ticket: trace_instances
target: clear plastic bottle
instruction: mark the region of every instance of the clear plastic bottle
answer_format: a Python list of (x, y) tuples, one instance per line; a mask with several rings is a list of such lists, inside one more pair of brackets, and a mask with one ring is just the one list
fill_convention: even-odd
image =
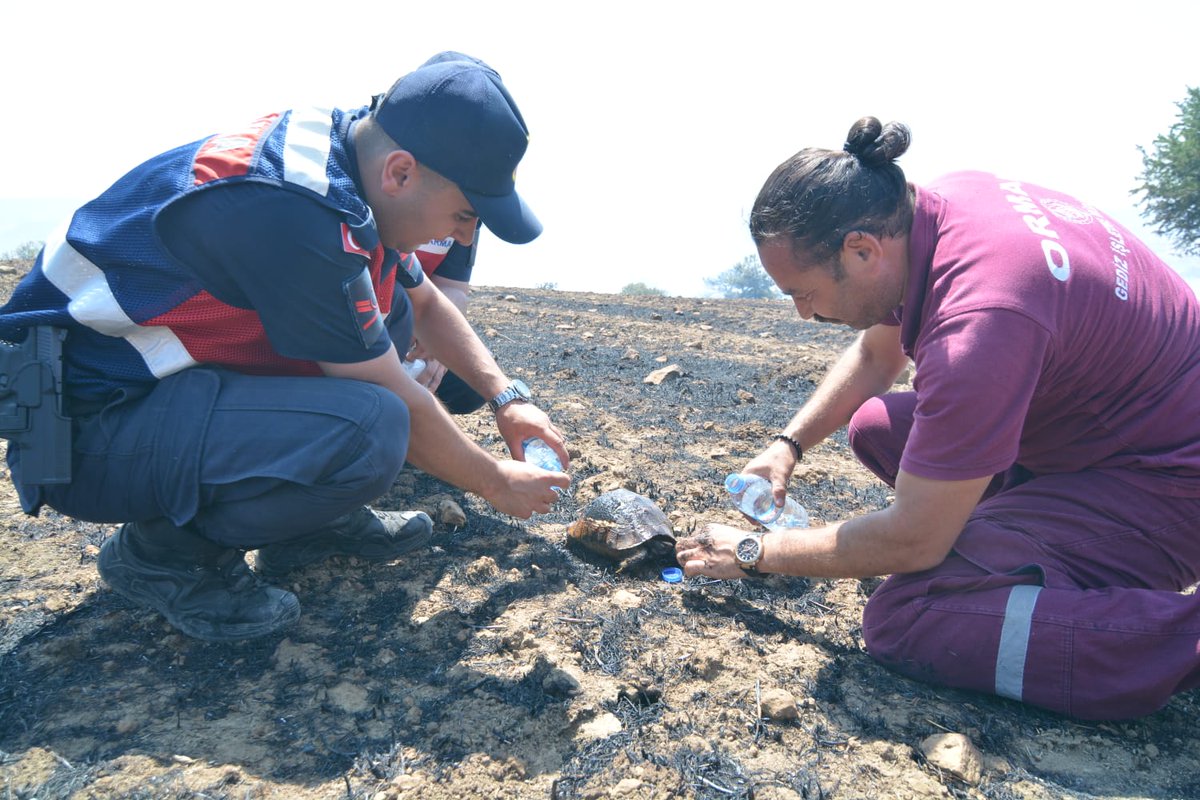
[[(526, 462), (548, 471), (557, 472), (563, 472), (563, 466), (558, 456), (548, 444), (539, 438), (532, 437), (523, 441), (522, 445)], [(559, 487), (553, 487), (561, 496), (565, 491)]]
[(425, 360), (418, 358), (411, 361), (402, 361), (402, 365), (404, 369), (412, 379), (417, 380), (421, 373), (425, 370), (426, 364)]
[(557, 455), (549, 445), (539, 438), (534, 437), (524, 440), (522, 444), (526, 462), (548, 471), (559, 472), (563, 471), (561, 462)]
[(792, 528), (807, 528), (809, 523), (807, 512), (799, 503), (789, 496), (782, 507), (775, 507), (771, 483), (760, 476), (733, 473), (726, 476), (725, 487), (731, 497), (736, 508), (751, 517), (770, 530), (778, 530)]

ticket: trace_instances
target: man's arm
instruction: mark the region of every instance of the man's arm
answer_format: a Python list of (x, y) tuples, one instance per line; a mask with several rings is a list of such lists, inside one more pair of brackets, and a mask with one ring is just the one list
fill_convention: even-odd
[[(414, 339), (410, 353), (413, 358), (423, 358), (426, 363), (425, 369), (417, 378), (418, 382), (432, 392), (437, 390), (447, 371), (446, 365), (430, 354), (420, 339)], [(427, 277), (441, 292), (448, 299), (465, 315), (471, 285), (467, 282), (443, 277), (435, 273)]]
[[(901, 348), (899, 326), (877, 325), (866, 330), (840, 357), (811, 396), (785, 427), (783, 432), (798, 442), (803, 450), (808, 450), (848, 423), (855, 411), (868, 399), (886, 393), (907, 365), (909, 360)], [(760, 475), (772, 481), (776, 503), (781, 504), (786, 493), (786, 487), (797, 461), (795, 453), (785, 441), (775, 441), (745, 466), (743, 472)]]
[[(423, 343), (430, 355), (442, 362), (482, 397), (491, 399), (507, 388), (510, 382), (463, 315), (438, 288), (423, 284), (407, 291), (413, 306), (415, 335)], [(562, 434), (555, 428), (543, 411), (533, 404), (515, 402), (506, 404), (496, 414), (497, 426), (511, 453), (523, 459), (521, 444), (525, 439), (533, 437), (542, 439), (554, 449), (564, 467), (569, 468), (570, 461)]]
[(465, 315), (471, 286), (469, 282), (447, 278), (435, 273), (428, 277), (456, 307)]
[[(915, 476), (901, 470), (897, 479), (894, 503), (886, 509), (819, 528), (769, 532), (762, 536), (763, 552), (757, 568), (762, 572), (819, 577), (863, 577), (920, 571), (937, 565), (946, 557), (992, 478), (988, 477), (962, 481), (936, 481)], [(745, 578), (734, 556), (734, 546), (748, 533), (730, 526), (709, 524), (698, 535), (679, 541), (676, 549), (679, 560), (688, 575), (702, 574), (722, 579)]]
[(516, 461), (498, 460), (471, 441), (430, 393), (416, 383), (404, 372), (394, 347), (382, 355), (364, 362), (345, 364), (319, 362), (325, 375), (369, 382), (391, 390), (407, 404), (410, 416), (410, 444), (406, 459), (419, 468), (456, 486), (480, 495), (501, 512), (524, 518), (533, 513), (547, 513), (558, 498), (552, 487), (566, 488), (569, 482), (565, 477), (554, 475)]

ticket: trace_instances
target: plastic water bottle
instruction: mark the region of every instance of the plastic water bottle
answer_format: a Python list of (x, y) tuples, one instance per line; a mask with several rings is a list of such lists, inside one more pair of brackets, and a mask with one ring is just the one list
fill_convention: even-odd
[[(526, 462), (548, 471), (555, 472), (564, 472), (563, 467), (559, 458), (552, 448), (544, 441), (536, 437), (532, 437), (523, 441), (522, 445)], [(561, 496), (565, 493), (563, 489), (557, 486), (553, 489)]]
[(562, 472), (563, 468), (560, 460), (552, 448), (545, 442), (539, 438), (534, 437), (524, 440), (522, 444), (526, 462), (548, 471), (557, 472)]
[(402, 361), (402, 365), (404, 369), (413, 380), (417, 380), (420, 374), (425, 370), (426, 364), (425, 359), (417, 358), (412, 361)]
[(736, 508), (751, 517), (770, 530), (778, 530), (792, 528), (807, 528), (809, 523), (807, 512), (799, 503), (789, 496), (782, 507), (775, 506), (770, 481), (758, 476), (734, 473), (727, 476), (725, 486), (731, 497)]

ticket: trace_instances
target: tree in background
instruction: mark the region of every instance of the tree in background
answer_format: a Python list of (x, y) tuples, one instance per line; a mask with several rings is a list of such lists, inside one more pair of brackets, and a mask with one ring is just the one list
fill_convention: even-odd
[(0, 259), (9, 260), (34, 260), (43, 247), (43, 243), (38, 241), (28, 241), (7, 252), (0, 254)]
[(717, 296), (728, 299), (774, 299), (782, 296), (772, 280), (765, 271), (757, 255), (751, 255), (744, 258), (731, 268), (723, 272), (715, 278), (705, 278), (704, 282)]
[(641, 282), (627, 284), (620, 290), (620, 294), (625, 295), (642, 295), (665, 296), (666, 292), (660, 288), (653, 287)]
[(1200, 88), (1189, 88), (1187, 97), (1178, 104), (1179, 116), (1167, 134), (1157, 136), (1153, 144), (1153, 154), (1139, 147), (1143, 161), (1142, 183), (1130, 193), (1144, 195), (1142, 216), (1157, 226), (1157, 232), (1172, 240), (1182, 254), (1200, 255)]

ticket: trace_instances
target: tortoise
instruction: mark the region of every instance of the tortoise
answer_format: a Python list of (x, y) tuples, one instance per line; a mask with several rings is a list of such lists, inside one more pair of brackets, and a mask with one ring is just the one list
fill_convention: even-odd
[(665, 555), (674, 551), (675, 538), (667, 518), (654, 502), (643, 496), (623, 488), (610, 491), (600, 495), (585, 506), (579, 519), (567, 527), (568, 540), (600, 555), (620, 561), (642, 547), (658, 555)]

